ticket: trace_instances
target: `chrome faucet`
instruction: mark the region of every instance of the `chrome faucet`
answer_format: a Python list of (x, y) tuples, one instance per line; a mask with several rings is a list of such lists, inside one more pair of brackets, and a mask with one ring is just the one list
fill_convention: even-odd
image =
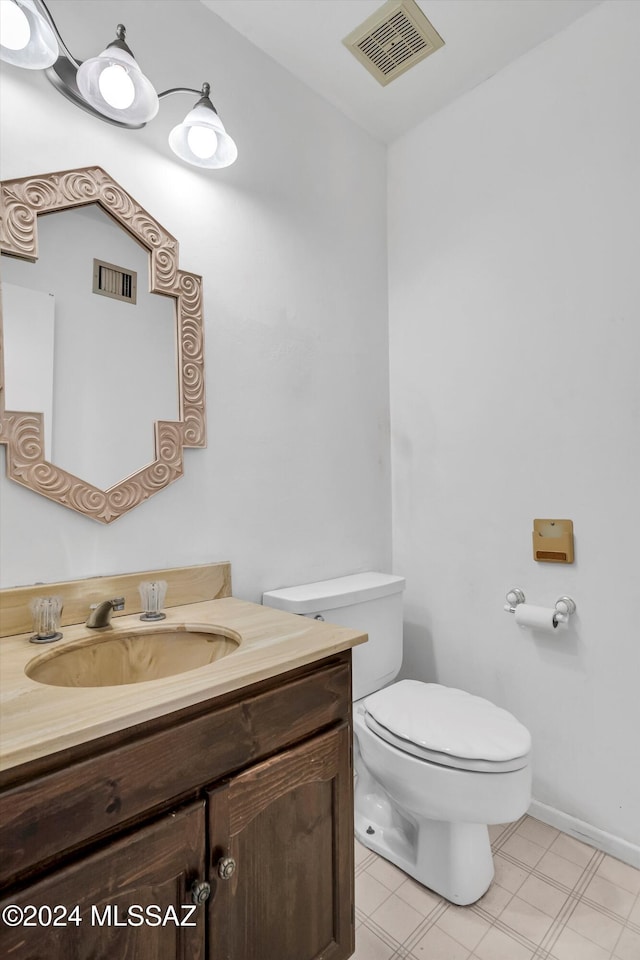
[(120, 611), (124, 609), (125, 601), (124, 597), (118, 597), (95, 604), (91, 605), (90, 612), (86, 622), (87, 628), (101, 628), (109, 625), (111, 620), (111, 615), (113, 611)]

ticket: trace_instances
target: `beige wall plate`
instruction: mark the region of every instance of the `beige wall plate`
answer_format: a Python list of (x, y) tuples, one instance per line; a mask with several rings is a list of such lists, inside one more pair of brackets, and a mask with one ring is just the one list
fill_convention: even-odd
[(534, 519), (533, 540), (533, 559), (540, 562), (569, 563), (574, 563), (573, 521), (565, 519)]

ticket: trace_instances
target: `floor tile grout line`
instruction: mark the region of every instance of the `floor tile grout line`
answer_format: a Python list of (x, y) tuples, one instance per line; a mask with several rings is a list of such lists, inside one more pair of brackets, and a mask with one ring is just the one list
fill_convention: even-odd
[(539, 945), (537, 949), (532, 953), (530, 960), (555, 960), (550, 952), (545, 948)]
[[(630, 921), (628, 918), (622, 922), (622, 928), (617, 939), (612, 951), (611, 958), (617, 958), (616, 951), (624, 935), (626, 930), (630, 930), (640, 936), (640, 922), (636, 924), (634, 921)], [(631, 909), (632, 913), (635, 906), (640, 904), (640, 894), (638, 894)]]
[[(546, 852), (550, 851), (551, 847), (562, 833), (559, 829), (546, 824), (542, 821), (538, 821), (533, 817), (526, 813), (521, 820), (515, 822), (515, 830), (511, 831), (510, 836), (516, 833), (524, 839), (538, 846), (543, 848)], [(546, 827), (556, 835), (547, 842), (532, 838), (521, 831), (521, 827), (525, 824), (527, 820), (532, 820), (537, 823), (539, 823)]]
[[(564, 883), (556, 878), (548, 875), (539, 870), (537, 864), (534, 866), (529, 865), (510, 854), (500, 850), (500, 856), (529, 875), (536, 877), (538, 879), (548, 882), (561, 892), (565, 892), (568, 895), (572, 893), (575, 887)], [(565, 861), (582, 870), (580, 877), (591, 861), (590, 862), (584, 865), (577, 864), (572, 861)], [(594, 850), (594, 854), (599, 854), (603, 852)], [(520, 886), (524, 884), (524, 880)]]
[[(492, 914), (484, 908), (480, 907), (473, 903), (469, 908), (470, 912), (482, 919), (487, 920), (492, 926), (497, 919), (499, 915)], [(511, 894), (510, 900), (508, 902), (509, 904), (515, 895), (516, 894)], [(506, 903), (503, 909), (506, 909), (507, 904)]]
[(411, 960), (411, 953), (403, 945), (391, 956), (390, 960)]
[(611, 951), (611, 958), (615, 958), (617, 948), (624, 934), (626, 929), (628, 929), (626, 925), (622, 924), (620, 932)]
[[(599, 851), (595, 851), (593, 855), (574, 885), (565, 903), (540, 943), (539, 948), (547, 953), (551, 953), (562, 932), (566, 928), (568, 921), (582, 899), (582, 894), (595, 874), (605, 855)], [(542, 955), (535, 951), (532, 960), (543, 960)]]
[[(370, 916), (363, 913), (360, 909), (356, 907), (356, 916), (360, 919), (362, 924), (368, 928), (380, 938), (384, 940), (379, 931), (384, 931), (387, 937), (391, 939), (392, 943), (387, 943), (387, 946), (396, 947), (405, 947), (410, 950), (407, 944), (410, 939), (418, 935), (419, 940), (424, 934), (448, 908), (449, 904), (445, 902), (440, 902), (427, 914), (423, 918), (412, 933), (401, 943), (394, 937), (381, 925)], [(375, 910), (379, 909), (389, 898), (388, 896)], [(390, 891), (391, 896), (394, 891)]]
[(492, 851), (496, 852), (501, 849), (502, 845), (516, 833), (518, 828), (524, 821), (527, 815), (525, 814), (520, 820), (508, 825), (495, 840), (491, 844)]
[(376, 854), (371, 853), (367, 856), (355, 866), (355, 876), (358, 876), (362, 873), (367, 871), (369, 867), (374, 865), (377, 861)]
[[(585, 903), (597, 912), (602, 914), (608, 918), (629, 925), (626, 918), (600, 903), (582, 894), (575, 894), (575, 886), (572, 890), (565, 885), (533, 869), (531, 876), (543, 881), (552, 886), (560, 892), (566, 894), (569, 899), (577, 899)], [(640, 925), (630, 924), (636, 927), (636, 931), (640, 934)], [(596, 873), (589, 876), (589, 881), (593, 879)], [(588, 865), (586, 865), (583, 870), (587, 869)], [(579, 884), (580, 877), (577, 882)]]
[(631, 926), (635, 927), (634, 932), (640, 933), (640, 927), (635, 924), (629, 924), (628, 918), (606, 907), (588, 897), (584, 896), (580, 898), (582, 902), (593, 909), (593, 910), (603, 914), (610, 919), (615, 920), (622, 923), (626, 926)]
[(605, 854), (601, 851), (595, 851), (591, 859), (585, 867), (585, 871), (574, 886), (572, 892), (581, 899), (588, 885), (594, 877), (604, 858)]
[(362, 923), (364, 923), (369, 919), (369, 915), (365, 913), (362, 909), (356, 906), (355, 911), (355, 915), (356, 919)]
[(404, 944), (399, 941), (387, 930), (381, 925), (370, 917), (362, 924), (394, 951), (394, 952)]
[[(529, 875), (541, 881), (545, 882), (559, 892), (569, 896), (573, 893), (576, 884), (572, 887), (553, 877), (548, 876), (535, 868), (533, 868)], [(586, 864), (581, 868), (582, 872), (587, 868), (588, 864)], [(580, 877), (579, 876), (575, 883), (579, 882)]]
[[(506, 851), (502, 850), (502, 845), (498, 848), (494, 849), (492, 844), (492, 853), (500, 853), (500, 855), (528, 872), (531, 872), (537, 868), (537, 864), (533, 867)], [(591, 861), (592, 854), (603, 853), (603, 859), (606, 854), (602, 851), (600, 851), (595, 848), (590, 847), (586, 844), (582, 845), (592, 850), (591, 856), (587, 864), (581, 864), (551, 849), (551, 845), (549, 848), (544, 848), (545, 853), (552, 853), (553, 855), (558, 857), (562, 860), (573, 865), (573, 866), (585, 868)], [(539, 847), (543, 845), (530, 840), (526, 837), (523, 838), (526, 839), (531, 843), (533, 843)], [(564, 836), (569, 837), (572, 839), (569, 834), (564, 834), (559, 830), (559, 836)], [(614, 885), (621, 886), (620, 884), (616, 884), (612, 881), (608, 881)], [(538, 863), (543, 859), (544, 855), (543, 853)], [(509, 840), (509, 837), (505, 838)], [(622, 886), (621, 889), (625, 889)], [(626, 892), (632, 892), (631, 890)]]
[[(382, 884), (379, 885), (383, 887), (387, 894), (373, 909), (371, 912), (373, 913), (381, 907), (391, 896), (394, 893)], [(364, 922), (365, 919), (369, 920), (370, 915), (360, 908), (356, 907), (356, 914), (361, 914), (361, 922)], [(355, 894), (357, 900), (357, 888)], [(371, 878), (375, 880), (374, 876)]]
[(440, 918), (447, 910), (450, 904), (443, 901), (435, 906), (422, 922), (404, 942), (403, 946), (407, 948), (411, 953), (416, 945), (437, 922)]
[(492, 926), (532, 952), (533, 956), (536, 956), (536, 952), (540, 946), (533, 941), (524, 934), (518, 931), (498, 917), (492, 925)]
[[(566, 901), (541, 942), (540, 947), (547, 955), (551, 953), (562, 932), (566, 928), (568, 921), (582, 899), (582, 893), (595, 874), (602, 857), (595, 855), (584, 868), (582, 873), (576, 882)], [(532, 960), (542, 960), (542, 958), (535, 952)]]

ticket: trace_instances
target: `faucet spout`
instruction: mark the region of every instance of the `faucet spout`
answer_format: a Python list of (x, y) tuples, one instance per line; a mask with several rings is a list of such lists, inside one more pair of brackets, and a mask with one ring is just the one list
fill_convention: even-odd
[(86, 623), (87, 627), (93, 629), (101, 628), (109, 625), (111, 620), (112, 611), (120, 611), (124, 609), (125, 602), (124, 597), (118, 597), (92, 605)]

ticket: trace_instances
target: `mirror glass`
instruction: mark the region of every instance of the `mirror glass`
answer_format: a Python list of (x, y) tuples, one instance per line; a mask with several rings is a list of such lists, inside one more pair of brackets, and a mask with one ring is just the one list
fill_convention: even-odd
[[(176, 297), (149, 292), (149, 252), (96, 203), (74, 208), (38, 216), (38, 260), (34, 262), (3, 254), (1, 259), (5, 360), (6, 410), (43, 411), (45, 459), (104, 491), (155, 460), (154, 421), (180, 419), (177, 368)], [(97, 281), (108, 290), (94, 293), (95, 260), (105, 265)], [(127, 280), (124, 300), (121, 274), (134, 278), (134, 303)], [(119, 268), (111, 274), (109, 265)]]

